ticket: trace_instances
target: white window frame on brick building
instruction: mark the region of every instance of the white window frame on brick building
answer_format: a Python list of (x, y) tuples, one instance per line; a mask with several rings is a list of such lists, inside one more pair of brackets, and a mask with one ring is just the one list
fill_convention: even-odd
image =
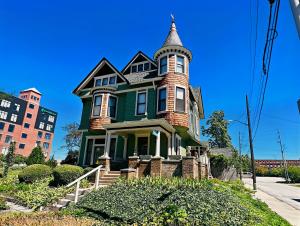
[[(175, 57), (175, 72), (177, 73), (186, 74), (185, 65), (185, 59), (184, 55), (176, 54)], [(181, 63), (178, 62), (178, 58), (182, 58), (183, 60), (183, 62)], [(180, 67), (182, 70), (181, 72), (179, 69)]]
[(40, 122), (39, 127), (39, 129), (44, 129), (45, 123), (44, 122)]
[(10, 120), (13, 122), (16, 122), (18, 117), (18, 115), (14, 114), (13, 115), (12, 113), (11, 118)]
[(2, 119), (6, 120), (7, 118), (8, 112), (2, 111), (0, 109), (0, 119)]
[(14, 107), (15, 105), (15, 111), (17, 111), (17, 113), (20, 109), (20, 105), (15, 103)]
[(49, 123), (50, 122), (54, 122), (55, 118), (53, 115), (49, 115), (48, 118)]
[(47, 123), (46, 128), (47, 131), (51, 131), (53, 127), (53, 125), (48, 124)]

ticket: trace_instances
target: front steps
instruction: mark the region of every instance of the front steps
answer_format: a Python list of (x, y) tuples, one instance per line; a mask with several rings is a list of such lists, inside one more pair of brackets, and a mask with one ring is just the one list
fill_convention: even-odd
[[(116, 182), (116, 181), (120, 176), (120, 171), (109, 171), (109, 172), (101, 177), (100, 176), (99, 184), (99, 188), (106, 187)], [(60, 199), (57, 203), (53, 204), (54, 205), (48, 208), (51, 210), (58, 210), (64, 208), (71, 203), (75, 203), (75, 191), (72, 193), (67, 194), (65, 198)], [(79, 189), (79, 192), (78, 201), (87, 194), (91, 192), (91, 191), (95, 189), (95, 186), (94, 183), (92, 187), (83, 189)]]

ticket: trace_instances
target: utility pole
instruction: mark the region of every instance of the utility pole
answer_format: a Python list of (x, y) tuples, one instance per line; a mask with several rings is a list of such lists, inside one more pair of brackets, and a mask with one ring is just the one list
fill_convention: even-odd
[(290, 3), (291, 7), (294, 17), (296, 25), (297, 30), (298, 32), (299, 38), (300, 40), (300, 1), (298, 0), (290, 0)]
[(284, 147), (283, 147), (281, 138), (279, 130), (277, 130), (278, 136), (278, 144), (279, 142), (282, 157), (283, 165), (285, 169), (285, 178), (287, 182), (289, 182), (289, 178), (287, 166), (287, 163), (284, 157)]
[(253, 190), (256, 190), (256, 180), (255, 163), (253, 147), (252, 132), (251, 127), (250, 114), (248, 101), (248, 97), (246, 94), (246, 105), (247, 115), (247, 119), (248, 123), (247, 123), (249, 135), (249, 141), (251, 157), (252, 174), (253, 184)]
[(239, 133), (239, 150), (240, 164), (240, 179), (242, 182), (242, 156), (241, 151), (242, 153), (241, 148), (241, 139), (240, 130)]

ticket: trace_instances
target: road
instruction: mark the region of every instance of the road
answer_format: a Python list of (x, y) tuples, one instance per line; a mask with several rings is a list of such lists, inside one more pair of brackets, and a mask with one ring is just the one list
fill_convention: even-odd
[[(257, 191), (255, 195), (258, 198), (267, 203), (270, 208), (277, 213), (287, 220), (293, 225), (300, 225), (300, 187), (295, 186), (283, 183), (285, 179), (276, 177), (257, 177)], [(252, 187), (252, 178), (244, 178), (243, 180), (247, 187)]]

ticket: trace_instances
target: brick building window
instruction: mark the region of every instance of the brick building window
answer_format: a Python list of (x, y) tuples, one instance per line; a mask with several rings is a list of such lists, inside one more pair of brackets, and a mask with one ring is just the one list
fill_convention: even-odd
[(12, 122), (16, 122), (17, 121), (18, 115), (14, 114), (11, 115), (11, 120)]
[(176, 87), (176, 93), (175, 97), (176, 95), (175, 111), (181, 112), (185, 112), (185, 89), (181, 87)]
[(100, 96), (95, 96), (94, 99), (93, 114), (93, 116), (100, 116), (101, 112), (102, 99), (102, 95), (98, 95)]
[(167, 90), (165, 87), (163, 88), (158, 89), (158, 112), (165, 111), (166, 111), (166, 102), (167, 98), (166, 97), (167, 93), (166, 89)]
[(8, 135), (7, 135), (5, 139), (5, 143), (10, 143), (12, 140), (12, 136)]
[(181, 73), (185, 73), (184, 61), (184, 57), (180, 56), (177, 55), (176, 58), (176, 72)]
[(21, 136), (21, 138), (26, 139), (27, 138), (27, 134), (26, 133), (22, 133)]
[(34, 109), (34, 104), (31, 104), (30, 102), (29, 107), (30, 109)]
[(24, 126), (24, 128), (29, 128), (30, 126), (30, 124), (29, 123), (25, 123)]
[(39, 127), (39, 129), (44, 129), (45, 123), (44, 122), (40, 122)]
[(167, 56), (165, 56), (161, 58), (160, 61), (160, 74), (163, 74), (167, 72)]
[(38, 138), (42, 138), (43, 134), (43, 132), (39, 131), (38, 132)]
[(14, 106), (14, 110), (18, 112), (20, 109), (20, 105), (19, 104), (15, 104)]
[(2, 134), (0, 134), (0, 142), (2, 138)]
[(45, 133), (45, 139), (50, 140), (51, 138), (51, 134), (49, 133)]
[(48, 121), (50, 122), (54, 122), (55, 118), (54, 116), (50, 115), (49, 114)]
[(7, 118), (8, 113), (4, 111), (0, 111), (0, 119), (2, 119), (6, 120)]
[(26, 115), (27, 118), (32, 118), (32, 114), (28, 113)]
[(49, 149), (49, 143), (45, 142), (43, 144), (43, 148), (45, 149)]
[(0, 122), (0, 130), (4, 130), (5, 124), (2, 122)]
[(136, 111), (137, 116), (138, 115), (142, 115), (146, 113), (146, 106), (147, 96), (147, 92), (145, 91), (140, 91), (138, 92), (137, 93)]
[(52, 125), (47, 124), (46, 129), (47, 131), (51, 131), (53, 127)]
[(19, 144), (19, 149), (24, 149), (25, 148), (25, 144)]
[(16, 125), (10, 124), (8, 128), (8, 132), (12, 132), (10, 133), (14, 132), (15, 126)]

